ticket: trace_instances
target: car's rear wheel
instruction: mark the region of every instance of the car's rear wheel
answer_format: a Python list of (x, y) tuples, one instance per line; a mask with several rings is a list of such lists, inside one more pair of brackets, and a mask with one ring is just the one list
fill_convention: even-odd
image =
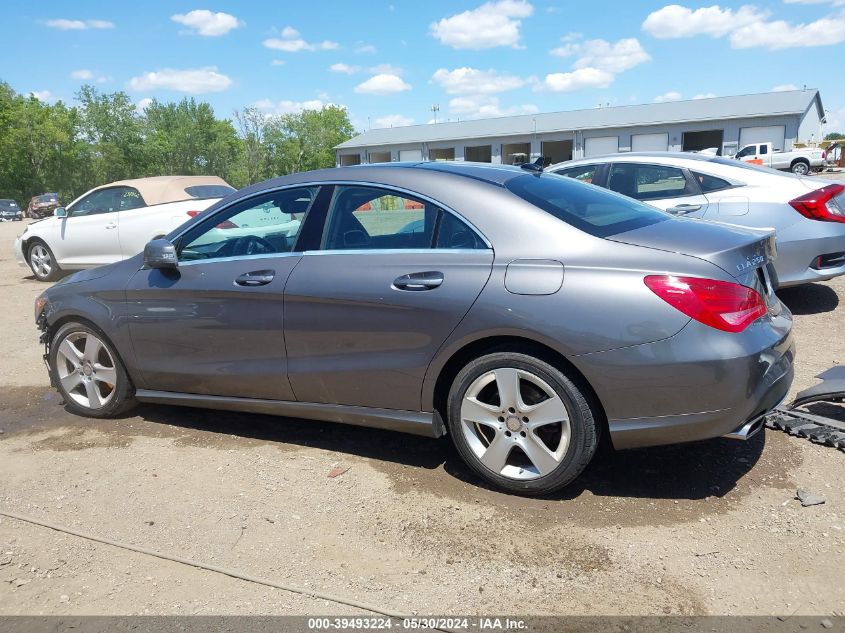
[(44, 242), (38, 241), (34, 241), (29, 247), (27, 255), (27, 261), (36, 278), (40, 281), (47, 282), (57, 280), (62, 272), (60, 268), (57, 264), (54, 256), (51, 250)]
[(481, 357), (466, 365), (455, 378), (448, 398), (448, 426), (457, 450), (469, 467), (490, 483), (509, 492), (532, 495), (549, 494), (573, 482), (591, 460), (597, 447), (599, 430), (595, 415), (584, 393), (573, 381), (557, 368), (532, 356), (510, 352), (498, 352)]
[(82, 323), (67, 323), (57, 331), (51, 343), (49, 361), (53, 379), (69, 410), (79, 415), (100, 418), (112, 417), (126, 411), (135, 404), (133, 386), (117, 353), (103, 334)]
[(791, 169), (792, 173), (799, 175), (807, 175), (810, 171), (810, 166), (808, 162), (801, 160), (797, 160), (792, 164)]

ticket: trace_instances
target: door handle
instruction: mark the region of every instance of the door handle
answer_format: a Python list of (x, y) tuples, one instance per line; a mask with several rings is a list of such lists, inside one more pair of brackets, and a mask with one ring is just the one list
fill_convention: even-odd
[(438, 287), (444, 282), (444, 277), (442, 272), (434, 271), (404, 274), (393, 281), (393, 287), (399, 290), (412, 291), (419, 291), (430, 290)]
[(113, 222), (108, 224), (103, 228), (108, 229), (112, 229), (117, 228), (117, 224)]
[(667, 208), (667, 212), (678, 215), (682, 215), (697, 211), (702, 208), (702, 204), (681, 204), (674, 207)]
[(240, 286), (249, 287), (260, 286), (268, 284), (274, 279), (275, 274), (275, 270), (259, 270), (245, 273), (237, 277), (234, 281), (235, 284)]

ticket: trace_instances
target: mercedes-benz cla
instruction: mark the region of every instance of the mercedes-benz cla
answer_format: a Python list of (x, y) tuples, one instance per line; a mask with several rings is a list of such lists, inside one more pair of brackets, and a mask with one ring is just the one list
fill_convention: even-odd
[(591, 460), (602, 432), (620, 449), (722, 437), (748, 437), (759, 428), (762, 416), (786, 396), (793, 376), (792, 316), (774, 294), (769, 273), (775, 250), (774, 233), (676, 217), (598, 187), (528, 168), (431, 163), (329, 169), (270, 180), (232, 194), (128, 260), (70, 276), (38, 297), (35, 315), (47, 347), (51, 378), (73, 413), (96, 417), (118, 416), (138, 401), (255, 412), (384, 428), (435, 437), (448, 433), (466, 463), (484, 479), (505, 490), (525, 494), (547, 494), (573, 481)]

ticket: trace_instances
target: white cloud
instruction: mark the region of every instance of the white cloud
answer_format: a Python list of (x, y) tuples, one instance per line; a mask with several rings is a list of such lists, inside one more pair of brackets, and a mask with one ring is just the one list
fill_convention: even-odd
[(654, 98), (654, 102), (657, 103), (669, 102), (682, 100), (682, 96), (679, 92), (675, 91), (669, 91)]
[(697, 94), (692, 97), (693, 100), (696, 100), (714, 98), (718, 96), (714, 93), (710, 92), (707, 93)]
[(376, 46), (369, 44), (362, 44), (355, 48), (354, 52), (360, 54), (372, 54), (377, 52)]
[(440, 20), (430, 25), (430, 34), (443, 44), (459, 49), (483, 49), (503, 46), (515, 48), (519, 47), (521, 19), (531, 16), (534, 10), (532, 5), (525, 0), (497, 0), (487, 2), (476, 8)]
[(619, 73), (651, 60), (650, 56), (636, 38), (625, 38), (613, 43), (601, 39), (589, 40), (581, 43), (571, 41), (551, 51), (552, 55), (563, 57), (578, 56), (573, 66), (575, 69), (591, 67), (615, 73)]
[(503, 108), (498, 97), (490, 95), (467, 95), (453, 98), (449, 102), (449, 108), (452, 113), (467, 119), (473, 119), (525, 114), (533, 114), (539, 112), (539, 108), (532, 104), (526, 104)]
[(82, 81), (95, 81), (100, 84), (108, 82), (112, 79), (110, 76), (95, 76), (93, 71), (86, 69), (79, 69), (70, 73), (70, 78)]
[(763, 20), (768, 16), (768, 12), (749, 5), (744, 5), (735, 11), (731, 9), (722, 9), (719, 4), (694, 10), (673, 3), (648, 15), (642, 25), (643, 29), (658, 39), (671, 39), (704, 35), (715, 37), (722, 37), (741, 27)]
[(107, 29), (114, 28), (114, 23), (106, 20), (92, 19), (87, 20), (71, 19), (53, 19), (47, 21), (46, 25), (51, 28), (62, 30), (77, 30), (100, 29)]
[(147, 72), (130, 79), (127, 85), (130, 90), (137, 91), (149, 91), (157, 89), (162, 89), (197, 94), (224, 91), (231, 87), (233, 81), (227, 76), (219, 72), (215, 66), (196, 69), (179, 69), (165, 68), (157, 71)]
[(410, 90), (412, 86), (401, 79), (398, 75), (392, 74), (377, 74), (355, 87), (354, 92), (364, 94), (388, 95)]
[(276, 102), (269, 99), (262, 99), (252, 104), (254, 107), (270, 115), (294, 114), (302, 112), (304, 110), (321, 110), (325, 107), (338, 104), (327, 103), (320, 99), (305, 100), (303, 101), (283, 100)]
[(730, 38), (732, 49), (743, 49), (757, 47), (763, 47), (773, 50), (801, 47), (813, 47), (834, 45), (845, 41), (845, 10), (838, 14), (816, 20), (812, 22), (794, 25), (783, 20), (772, 21), (768, 22), (760, 21), (744, 26), (733, 31)]
[(401, 76), (404, 72), (402, 68), (388, 64), (379, 64), (371, 67), (367, 67), (356, 65), (352, 65), (340, 62), (333, 64), (328, 68), (332, 72), (352, 75), (361, 72), (366, 72), (370, 74), (387, 74)]
[(362, 67), (356, 66), (352, 66), (345, 63), (335, 63), (330, 66), (329, 69), (331, 72), (347, 74), (353, 74), (360, 71)]
[(28, 94), (42, 102), (50, 102), (55, 100), (54, 95), (48, 90), (41, 91), (32, 91)]
[(212, 37), (224, 35), (230, 31), (243, 25), (244, 23), (233, 15), (227, 13), (221, 12), (214, 13), (208, 10), (202, 9), (193, 10), (185, 14), (178, 14), (172, 15), (170, 19), (175, 22), (188, 27), (187, 33), (195, 33), (202, 36), (208, 36)]
[(414, 119), (400, 114), (392, 114), (376, 118), (373, 123), (374, 128), (400, 127), (414, 124)]
[(554, 92), (569, 92), (586, 88), (604, 88), (610, 85), (615, 78), (614, 74), (607, 71), (595, 68), (580, 68), (570, 72), (560, 73), (553, 73), (546, 75), (544, 82), (545, 88)]
[(786, 84), (780, 84), (775, 86), (770, 90), (773, 92), (778, 92), (798, 90), (800, 88), (794, 84), (788, 83)]
[(312, 43), (308, 42), (301, 37), (299, 31), (292, 27), (286, 26), (281, 33), (282, 38), (269, 38), (264, 40), (263, 44), (266, 48), (288, 52), (312, 51), (325, 50), (334, 50), (339, 48), (339, 44), (333, 41), (327, 40)]
[(138, 115), (143, 114), (147, 107), (153, 102), (152, 98), (147, 97), (142, 99), (137, 102), (135, 110)]
[(503, 73), (493, 70), (482, 70), (466, 67), (461, 67), (450, 71), (444, 68), (437, 69), (431, 79), (449, 94), (492, 94), (512, 90), (523, 86), (527, 81), (520, 77)]

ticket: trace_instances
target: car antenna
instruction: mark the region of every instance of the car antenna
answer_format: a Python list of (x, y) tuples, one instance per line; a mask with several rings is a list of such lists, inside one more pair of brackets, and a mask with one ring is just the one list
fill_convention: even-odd
[(542, 173), (544, 169), (545, 165), (545, 157), (541, 156), (533, 163), (524, 163), (520, 165), (521, 168), (530, 171), (538, 173)]

